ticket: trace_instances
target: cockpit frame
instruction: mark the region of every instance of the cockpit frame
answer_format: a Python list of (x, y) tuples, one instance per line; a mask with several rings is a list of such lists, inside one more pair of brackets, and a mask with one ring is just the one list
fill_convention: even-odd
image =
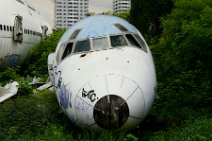
[[(147, 53), (147, 45), (144, 39), (138, 33), (130, 32), (123, 32), (125, 33), (107, 35), (105, 36), (94, 37), (88, 38), (81, 40), (71, 39), (67, 42), (64, 43), (59, 46), (59, 49), (57, 53), (57, 62), (60, 63), (61, 61), (69, 56), (79, 54), (85, 54), (89, 52), (99, 51), (104, 50), (116, 48), (126, 47), (133, 47), (138, 48), (142, 50)], [(97, 45), (95, 45), (100, 43), (100, 46), (102, 42), (102, 46), (101, 47), (97, 47)], [(114, 42), (117, 41), (117, 43)]]

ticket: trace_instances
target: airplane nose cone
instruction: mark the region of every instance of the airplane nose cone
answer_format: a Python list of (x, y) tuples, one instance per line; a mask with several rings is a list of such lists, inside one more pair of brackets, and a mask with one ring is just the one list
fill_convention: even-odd
[(122, 98), (118, 96), (114, 95), (107, 95), (98, 100), (94, 107), (94, 111), (93, 113), (94, 119), (98, 126), (105, 129), (117, 129), (124, 125), (126, 122), (129, 116), (129, 108), (125, 100)]
[(74, 112), (75, 110), (76, 117), (74, 117), (77, 121), (82, 127), (86, 127), (92, 129), (104, 129), (109, 130), (114, 129), (127, 130), (132, 128), (136, 125), (140, 123), (145, 113), (145, 102), (143, 92), (138, 82), (133, 79), (117, 73), (111, 73), (109, 74), (100, 74), (90, 78), (89, 81), (85, 80), (86, 83), (78, 84), (81, 87), (77, 94), (76, 99), (74, 102), (75, 107)]

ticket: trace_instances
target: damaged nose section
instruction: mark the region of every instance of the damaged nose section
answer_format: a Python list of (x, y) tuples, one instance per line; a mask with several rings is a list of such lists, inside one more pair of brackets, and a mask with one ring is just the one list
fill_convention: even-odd
[(125, 100), (122, 98), (118, 96), (114, 95), (107, 95), (98, 100), (96, 104), (95, 105), (93, 114), (95, 122), (102, 128), (105, 129), (118, 129), (123, 126), (126, 122), (129, 116), (129, 108)]

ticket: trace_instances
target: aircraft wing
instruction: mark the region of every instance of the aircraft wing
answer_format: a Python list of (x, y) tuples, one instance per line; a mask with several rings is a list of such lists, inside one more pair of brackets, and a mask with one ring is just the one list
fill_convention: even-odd
[(12, 81), (14, 82), (11, 82), (7, 84), (3, 87), (0, 87), (0, 103), (3, 102), (13, 96), (17, 94), (18, 90), (18, 87), (19, 85), (17, 81)]

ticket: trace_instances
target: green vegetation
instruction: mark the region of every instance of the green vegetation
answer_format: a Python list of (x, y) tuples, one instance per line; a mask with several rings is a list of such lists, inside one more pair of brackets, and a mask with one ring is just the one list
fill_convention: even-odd
[(0, 104), (1, 109), (0, 110), (1, 119), (0, 120), (0, 140), (5, 141), (11, 141), (15, 140), (20, 141), (28, 141), (34, 140), (39, 141), (43, 140), (56, 141), (60, 140), (69, 141), (88, 140), (97, 141), (101, 140), (102, 141), (106, 141), (116, 139), (122, 141), (123, 139), (127, 139), (136, 138), (129, 136), (125, 136), (121, 134), (117, 135), (111, 132), (96, 135), (87, 131), (83, 131), (83, 133), (81, 129), (76, 128), (64, 114), (59, 107), (58, 103), (56, 99), (55, 94), (48, 91), (43, 91), (36, 94), (24, 95), (18, 94), (17, 96), (10, 99), (4, 103)]
[(160, 22), (161, 18), (166, 16), (166, 15), (170, 13), (173, 7), (173, 3), (172, 0), (131, 0), (131, 9), (130, 14), (131, 14), (130, 18), (130, 22), (132, 22), (146, 37), (151, 38), (154, 36), (160, 36), (162, 29), (160, 26)]
[(128, 21), (130, 20), (130, 11), (125, 11), (127, 12), (122, 12), (114, 13), (111, 15), (116, 16), (122, 18)]
[[(212, 109), (211, 105), (212, 91), (211, 83), (212, 79), (211, 66), (212, 55), (211, 46), (212, 29), (211, 25), (212, 17), (212, 2), (201, 0), (193, 0), (189, 1), (179, 0), (174, 1), (174, 7), (171, 13), (167, 16), (161, 18), (161, 26), (163, 30), (160, 38), (156, 39), (157, 36), (152, 35), (149, 42), (154, 43), (151, 47), (155, 62), (158, 82), (158, 93), (161, 98), (158, 102), (157, 100), (152, 110), (152, 114), (161, 115), (166, 119), (167, 125), (167, 130), (147, 135), (147, 140), (212, 140), (210, 133), (212, 130), (211, 119)], [(160, 40), (158, 43), (152, 42), (152, 39)]]
[(21, 68), (17, 66), (14, 70), (10, 68), (0, 73), (0, 83), (2, 85), (11, 80), (18, 80), (21, 85), (18, 95), (5, 102), (0, 105), (0, 140), (8, 141), (13, 140), (25, 141), (32, 140), (40, 141), (41, 140), (91, 140), (102, 141), (106, 140), (135, 141), (141, 140), (156, 141), (212, 141), (212, 135), (212, 77), (211, 67), (212, 55), (211, 47), (212, 39), (212, 2), (208, 0), (193, 0), (189, 1), (181, 0), (166, 0), (158, 1), (152, 0), (146, 1), (132, 0), (132, 8), (130, 13), (120, 13), (115, 15), (128, 20), (138, 27), (148, 40), (154, 57), (156, 68), (158, 84), (158, 93), (160, 99), (156, 100), (150, 112), (150, 115), (156, 115), (157, 119), (161, 118), (161, 122), (156, 123), (148, 119), (143, 122), (138, 130), (134, 130), (128, 133), (115, 133), (109, 132), (98, 135), (76, 128), (61, 111), (55, 97), (54, 93), (43, 91), (33, 95), (32, 87), (27, 85), (28, 81), (20, 75), (21, 70), (25, 70), (24, 75), (47, 77), (47, 57), (50, 52), (53, 52), (60, 37), (64, 32), (64, 30), (57, 30), (47, 39), (36, 48), (32, 58), (29, 62), (30, 65)]
[(53, 52), (54, 52), (58, 42), (65, 31), (65, 29), (61, 29), (57, 30), (54, 30), (53, 34), (49, 37), (43, 41), (39, 44), (37, 46), (33, 51), (32, 54), (31, 59), (30, 59), (22, 70), (28, 75), (32, 75), (41, 76), (46, 75), (48, 74), (47, 63), (48, 55)]
[(15, 67), (17, 68), (8, 68), (2, 72), (0, 74), (0, 83), (1, 85), (5, 85), (6, 83), (12, 80), (18, 80), (16, 79), (21, 78), (19, 77), (21, 76), (16, 73), (19, 69), (19, 67)]

